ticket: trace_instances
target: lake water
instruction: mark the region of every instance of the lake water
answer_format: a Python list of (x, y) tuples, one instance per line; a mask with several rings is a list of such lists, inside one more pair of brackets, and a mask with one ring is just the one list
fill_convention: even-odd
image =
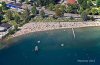
[[(11, 41), (7, 42), (9, 43), (13, 43), (13, 45), (0, 51), (0, 65), (99, 65), (100, 63), (100, 27), (93, 27), (95, 28), (90, 27), (88, 28), (80, 28), (74, 29), (75, 31), (76, 36), (74, 39), (73, 34), (73, 33), (71, 29), (65, 29), (49, 31), (41, 32), (32, 33), (15, 38)], [(38, 52), (35, 52), (34, 49), (36, 45), (38, 46), (39, 50)], [(64, 45), (62, 48), (61, 44), (65, 44)], [(40, 43), (37, 42), (40, 41)]]

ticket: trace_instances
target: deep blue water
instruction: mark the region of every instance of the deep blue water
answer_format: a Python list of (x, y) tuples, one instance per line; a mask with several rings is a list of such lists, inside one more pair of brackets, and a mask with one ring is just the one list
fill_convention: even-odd
[[(75, 31), (76, 36), (75, 40), (72, 34), (72, 30), (70, 29), (65, 29), (49, 31), (42, 32), (38, 32), (25, 35), (15, 38), (11, 41), (7, 42), (9, 43), (13, 43), (13, 45), (0, 51), (0, 65), (99, 65), (100, 63), (100, 27), (93, 27), (95, 28), (89, 27), (91, 28), (82, 28), (74, 29)], [(37, 52), (34, 51), (34, 48), (37, 44), (39, 48), (39, 51)], [(63, 48), (62, 46), (61, 48), (61, 44), (64, 44)], [(40, 41), (40, 43), (36, 42), (39, 41)]]

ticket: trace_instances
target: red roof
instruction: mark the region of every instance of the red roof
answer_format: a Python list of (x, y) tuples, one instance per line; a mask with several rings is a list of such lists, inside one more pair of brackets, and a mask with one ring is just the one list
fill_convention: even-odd
[(67, 0), (67, 3), (70, 4), (75, 4), (76, 2), (76, 0)]

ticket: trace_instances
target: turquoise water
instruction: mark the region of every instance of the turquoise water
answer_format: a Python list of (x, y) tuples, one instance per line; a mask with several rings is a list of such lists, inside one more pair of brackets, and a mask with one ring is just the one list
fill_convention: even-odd
[[(75, 30), (76, 38), (74, 39), (71, 29), (65, 29), (49, 31), (42, 32), (38, 32), (29, 34), (15, 38), (11, 41), (7, 43), (13, 43), (13, 45), (0, 51), (0, 65), (99, 65), (100, 63), (100, 27), (93, 27), (95, 28), (89, 27), (91, 28), (83, 28), (73, 29)], [(34, 51), (34, 48), (37, 44), (39, 48), (39, 51), (37, 52)], [(61, 44), (64, 44), (63, 48), (62, 46), (61, 48)], [(40, 41), (40, 43), (36, 42), (39, 41)]]

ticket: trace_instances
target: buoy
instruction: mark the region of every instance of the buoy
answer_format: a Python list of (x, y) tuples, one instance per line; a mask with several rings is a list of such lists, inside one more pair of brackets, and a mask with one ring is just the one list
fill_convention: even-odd
[(65, 44), (61, 44), (62, 48), (64, 45)]
[(65, 29), (64, 31), (66, 31)]
[(40, 41), (37, 41), (37, 43), (40, 43)]

